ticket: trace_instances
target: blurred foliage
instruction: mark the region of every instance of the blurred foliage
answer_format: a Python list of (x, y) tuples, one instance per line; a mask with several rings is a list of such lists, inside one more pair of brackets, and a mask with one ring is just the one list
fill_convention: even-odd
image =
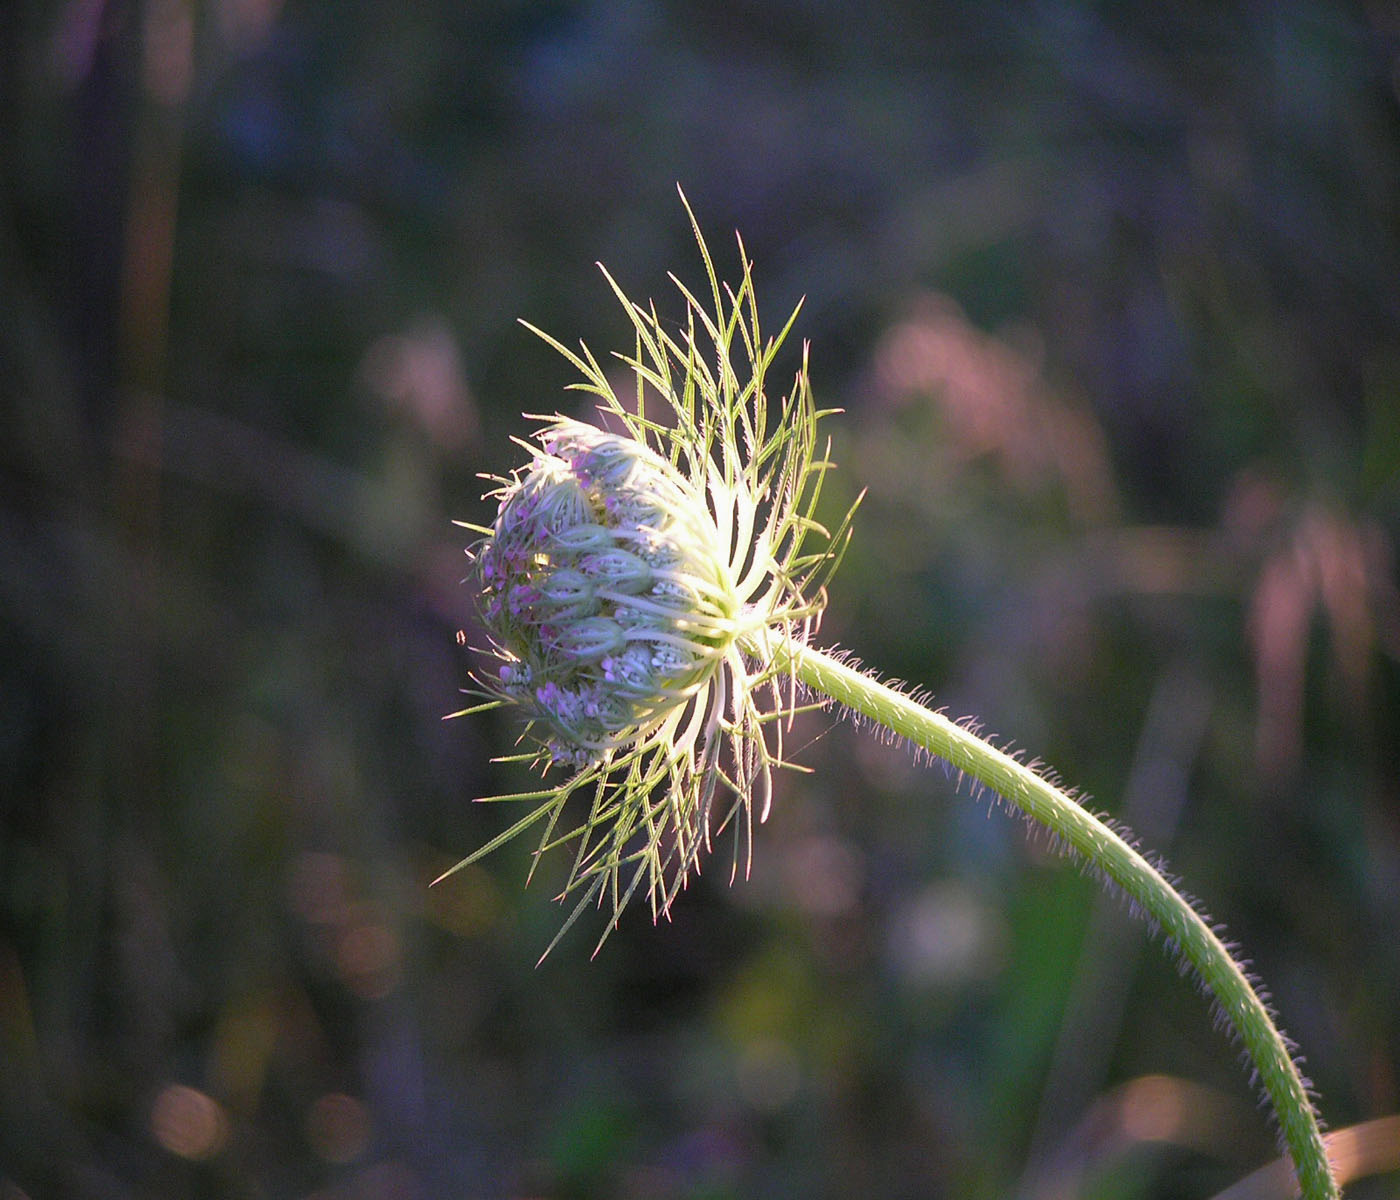
[[(828, 714), (793, 732), (815, 774), (786, 777), (748, 882), (707, 875), (659, 929), (636, 910), (595, 962), (586, 932), (534, 966), (559, 920), (549, 863), (527, 891), (523, 845), (430, 890), (437, 872), (503, 825), (472, 798), (511, 786), (491, 760), (514, 736), (504, 722), (441, 722), (465, 680), (474, 614), (450, 517), (482, 518), (477, 472), (500, 469), (524, 412), (571, 405), (560, 362), (513, 323), (518, 315), (605, 352), (627, 335), (591, 262), (605, 260), (630, 292), (668, 302), (665, 271), (699, 275), (674, 184), (683, 183), (716, 247), (741, 229), (774, 321), (802, 295), (821, 401), (838, 406), (839, 504), (871, 489), (822, 634), (1047, 761), (1160, 849), (1254, 958), (1338, 1128), (1400, 1110), (1400, 603), (1400, 18), (1388, 3), (951, 5), (918, 2), (559, 0), (17, 0), (0, 21), (0, 1194), (9, 1197), (1210, 1197), (1275, 1153), (1242, 1072), (1193, 989), (1111, 898), (941, 771)], [(1355, 1184), (1354, 1197), (1394, 1195), (1395, 1174)], [(1357, 1170), (1396, 1170), (1394, 1137)]]

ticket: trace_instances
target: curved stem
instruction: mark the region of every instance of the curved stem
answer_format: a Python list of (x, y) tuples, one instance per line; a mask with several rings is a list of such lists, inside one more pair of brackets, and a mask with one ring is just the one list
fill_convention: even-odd
[(809, 687), (894, 731), (979, 781), (1068, 844), (1143, 907), (1199, 973), (1244, 1046), (1273, 1107), (1295, 1167), (1304, 1200), (1338, 1200), (1340, 1193), (1332, 1175), (1313, 1107), (1288, 1046), (1265, 1004), (1216, 932), (1157, 869), (1112, 828), (1032, 770), (945, 717), (825, 653), (791, 640), (767, 650), (776, 654), (779, 667)]

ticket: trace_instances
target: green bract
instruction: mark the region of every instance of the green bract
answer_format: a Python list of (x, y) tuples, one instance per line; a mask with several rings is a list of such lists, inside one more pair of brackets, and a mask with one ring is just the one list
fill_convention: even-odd
[[(536, 857), (556, 846), (569, 846), (574, 859), (562, 893), (579, 897), (564, 930), (590, 901), (611, 905), (610, 930), (627, 902), (644, 884), (655, 915), (665, 911), (720, 828), (733, 828), (736, 871), (756, 812), (767, 815), (773, 769), (784, 765), (781, 719), (795, 711), (795, 690), (772, 648), (809, 634), (825, 606), (825, 584), (848, 540), (849, 516), (831, 533), (813, 515), (829, 460), (820, 452), (805, 352), (790, 389), (776, 401), (767, 392), (767, 373), (796, 316), (772, 339), (761, 335), (748, 260), (737, 291), (720, 284), (704, 241), (692, 219), (711, 294), (707, 306), (675, 279), (687, 313), (679, 328), (630, 300), (604, 271), (634, 330), (634, 351), (616, 356), (630, 371), (636, 388), (625, 404), (588, 348), (575, 352), (535, 329), (582, 373), (574, 388), (594, 396), (611, 431), (562, 416), (543, 417), (526, 466), (496, 482), (497, 517), (469, 550), (493, 665), (474, 676), (483, 700), (463, 713), (510, 706), (525, 720), (525, 749), (513, 759), (568, 774), (552, 786), (493, 799), (525, 803), (530, 811), (454, 871), (532, 827), (540, 828)], [(565, 813), (577, 793), (577, 821)]]

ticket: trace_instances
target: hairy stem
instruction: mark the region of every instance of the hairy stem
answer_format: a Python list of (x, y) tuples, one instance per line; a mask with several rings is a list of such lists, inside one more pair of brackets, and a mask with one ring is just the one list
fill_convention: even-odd
[(942, 715), (823, 652), (791, 640), (776, 647), (778, 664), (808, 687), (885, 726), (977, 780), (1062, 840), (1120, 887), (1150, 915), (1200, 975), (1243, 1044), (1277, 1116), (1284, 1139), (1293, 1160), (1304, 1200), (1338, 1200), (1340, 1193), (1331, 1172), (1313, 1106), (1286, 1041), (1246, 974), (1212, 927), (1161, 873), (1115, 830), (1035, 772)]

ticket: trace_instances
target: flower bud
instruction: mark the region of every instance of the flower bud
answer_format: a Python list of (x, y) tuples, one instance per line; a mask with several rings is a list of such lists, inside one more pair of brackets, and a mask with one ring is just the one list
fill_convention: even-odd
[(526, 707), (547, 729), (553, 759), (582, 766), (638, 726), (686, 700), (716, 663), (715, 649), (731, 634), (725, 623), (738, 608), (707, 500), (669, 463), (639, 441), (561, 418), (541, 438), (543, 447), (526, 472), (503, 490), (493, 533), (475, 551), (483, 613), (495, 640), (512, 662), (537, 664), (534, 673), (515, 667), (499, 676), (502, 693)]
[(545, 533), (566, 530), (587, 521), (591, 511), (586, 491), (566, 465), (556, 460), (538, 459), (535, 468), (501, 504), (496, 523), (496, 541), (509, 548), (533, 544)]
[[(612, 376), (620, 365), (541, 335), (574, 365), (615, 433), (559, 416), (539, 429), (531, 461), (498, 487), (496, 520), (469, 552), (495, 668), (474, 675), (482, 711), (497, 704), (517, 709), (537, 745), (520, 756), (545, 773), (554, 764), (572, 772), (556, 784), (503, 797), (535, 808), (486, 848), (529, 828), (540, 831), (536, 855), (567, 844), (574, 859), (562, 892), (578, 896), (567, 926), (590, 904), (611, 905), (613, 921), (634, 894), (648, 895), (654, 916), (667, 912), (720, 829), (734, 831), (736, 870), (754, 818), (766, 814), (775, 769), (785, 764), (781, 716), (800, 708), (796, 679), (772, 650), (809, 637), (822, 613), (825, 585), (849, 539), (849, 514), (833, 536), (815, 518), (828, 461), (816, 437), (818, 418), (804, 357), (790, 393), (778, 399), (767, 374), (792, 323), (774, 338), (761, 337), (750, 267), (737, 287), (721, 284), (700, 238), (715, 308), (709, 313), (683, 288), (688, 317), (678, 325), (627, 299), (608, 277), (637, 335), (633, 349), (617, 357), (636, 375), (637, 401), (619, 399)], [(572, 829), (565, 808), (580, 815)]]
[(567, 529), (556, 531), (550, 541), (550, 547), (564, 554), (573, 554), (606, 549), (614, 544), (614, 533), (600, 524), (582, 523)]
[(588, 577), (598, 581), (599, 585), (613, 592), (630, 595), (640, 594), (652, 585), (654, 575), (647, 563), (630, 552), (615, 546), (605, 551), (583, 555), (580, 560), (580, 569)]
[(606, 617), (586, 617), (567, 621), (559, 625), (555, 634), (550, 640), (552, 646), (560, 655), (582, 661), (596, 660), (620, 650), (626, 645), (626, 636), (621, 626), (615, 621)]
[(556, 621), (589, 616), (597, 611), (597, 603), (594, 597), (594, 585), (585, 574), (577, 570), (561, 567), (548, 574), (539, 584), (539, 593), (541, 604), (551, 610), (551, 619)]
[(638, 468), (639, 460), (627, 444), (630, 440), (604, 434), (600, 437), (593, 436), (598, 432), (585, 425), (567, 429), (560, 427), (545, 443), (549, 452), (570, 462), (571, 468), (579, 478), (594, 486), (606, 489), (616, 489), (626, 485)]

